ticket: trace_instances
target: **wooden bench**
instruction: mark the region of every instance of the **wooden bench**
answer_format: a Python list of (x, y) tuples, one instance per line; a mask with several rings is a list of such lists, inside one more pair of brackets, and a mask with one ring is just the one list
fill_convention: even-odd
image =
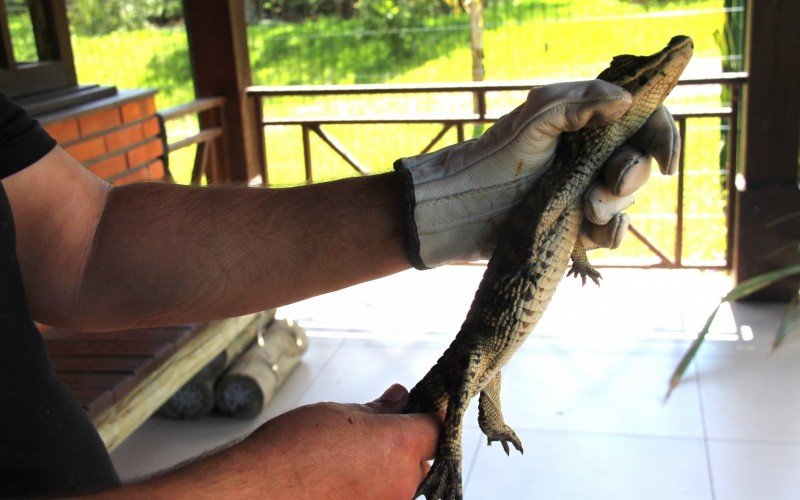
[(246, 338), (255, 338), (258, 328), (273, 316), (269, 313), (254, 314), (194, 325), (100, 333), (87, 333), (53, 329), (42, 333), (56, 373), (87, 411), (108, 449), (113, 450), (198, 372), (219, 355), (231, 344)]

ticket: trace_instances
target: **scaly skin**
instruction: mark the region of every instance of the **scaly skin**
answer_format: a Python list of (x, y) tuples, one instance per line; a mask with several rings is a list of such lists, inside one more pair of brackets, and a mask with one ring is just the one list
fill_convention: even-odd
[(612, 153), (638, 131), (674, 87), (691, 56), (693, 42), (687, 37), (674, 37), (665, 49), (651, 56), (618, 56), (598, 78), (617, 84), (631, 93), (633, 100), (631, 107), (623, 116), (605, 127), (589, 128), (562, 135), (554, 164), (508, 218), (466, 318), (454, 341), (428, 373), (411, 391), (408, 413), (447, 410), (434, 464), (415, 495), (433, 499), (462, 499), (461, 462), (461, 433), (463, 416), (472, 397), (479, 393), (479, 424), (489, 443), (499, 441), (508, 455), (511, 444), (522, 453), (521, 442), (512, 429), (504, 423), (500, 405), (500, 370), (529, 334), (542, 315), (572, 259), (573, 265), (570, 273), (598, 282), (599, 274), (589, 263), (579, 238), (579, 231), (583, 218), (582, 198), (584, 193)]

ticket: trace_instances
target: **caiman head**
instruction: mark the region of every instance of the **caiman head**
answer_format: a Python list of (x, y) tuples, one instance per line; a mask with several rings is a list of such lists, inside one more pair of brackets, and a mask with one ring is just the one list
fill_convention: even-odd
[(693, 52), (693, 43), (690, 37), (680, 35), (673, 37), (665, 48), (658, 52), (648, 56), (620, 55), (613, 58), (609, 67), (600, 74), (598, 78), (615, 84), (624, 88), (633, 95), (633, 103), (629, 111), (622, 117), (633, 115), (646, 118), (661, 105), (668, 94), (676, 85)]
[(663, 81), (670, 89), (675, 86), (682, 72), (692, 56), (693, 44), (692, 39), (686, 36), (680, 35), (672, 38), (667, 46), (659, 52), (648, 56), (624, 55), (615, 56), (612, 60), (610, 66), (601, 73), (597, 78), (623, 87), (635, 96), (654, 83)]

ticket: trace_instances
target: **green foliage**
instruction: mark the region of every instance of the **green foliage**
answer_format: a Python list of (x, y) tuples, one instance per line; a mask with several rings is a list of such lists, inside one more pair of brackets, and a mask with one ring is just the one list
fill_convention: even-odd
[[(328, 34), (359, 32), (362, 37), (367, 37), (366, 43), (373, 44), (379, 60), (406, 60), (418, 56), (421, 48), (414, 37), (410, 36), (409, 30), (423, 27), (438, 17), (445, 16), (452, 10), (446, 3), (427, 0), (268, 0), (265, 4), (265, 16), (271, 20), (290, 21), (295, 25), (293, 31), (305, 31), (305, 27), (313, 24), (315, 33), (320, 33), (320, 26), (335, 26), (340, 20), (339, 29)], [(274, 23), (267, 23), (267, 28), (260, 31), (267, 36), (276, 32)], [(324, 43), (328, 43), (334, 38), (323, 35)], [(303, 47), (308, 51), (323, 47)], [(284, 58), (286, 52), (275, 54)], [(374, 33), (381, 33), (380, 37), (375, 37)], [(282, 26), (277, 32), (284, 31)]]
[[(624, 0), (629, 3), (641, 6), (647, 10), (660, 10), (670, 4), (676, 4), (675, 0)], [(690, 4), (698, 2), (702, 2), (702, 0), (683, 0), (683, 4)]]
[(27, 10), (22, 12), (16, 11), (10, 11), (8, 14), (8, 22), (13, 48), (14, 59), (19, 62), (37, 61), (38, 57), (32, 25)]
[(394, 28), (407, 27), (420, 22), (420, 20), (433, 15), (447, 14), (449, 10), (443, 4), (426, 0), (358, 0), (354, 6), (359, 15), (366, 20), (366, 26), (375, 28), (386, 27)]
[[(725, 21), (723, 29), (718, 29), (713, 32), (714, 39), (720, 49), (722, 56), (722, 67), (724, 72), (737, 72), (744, 71), (745, 30), (744, 25), (744, 14), (740, 0), (725, 0)], [(722, 143), (720, 147), (720, 187), (727, 186), (729, 172), (727, 170), (728, 143)], [(729, 104), (732, 99), (729, 89), (724, 88), (722, 94), (722, 101)]]
[(263, 5), (265, 17), (272, 19), (277, 19), (297, 22), (324, 16), (336, 15), (343, 19), (349, 19), (355, 15), (379, 18), (382, 26), (382, 21), (394, 22), (399, 19), (416, 17), (429, 14), (434, 11), (446, 12), (452, 9), (449, 4), (459, 0), (440, 0), (436, 1), (426, 0), (264, 0)]
[[(275, 84), (372, 83), (383, 82), (443, 56), (457, 47), (468, 45), (468, 29), (465, 18), (457, 19), (453, 16), (431, 16), (412, 19), (401, 13), (393, 17), (392, 10), (377, 9), (366, 15), (360, 14), (346, 21), (333, 17), (323, 17), (315, 20), (296, 23), (274, 22), (248, 27), (248, 35), (254, 82), (261, 84)], [(469, 75), (467, 66), (463, 75)], [(462, 79), (454, 74), (453, 79)], [(413, 20), (416, 24), (408, 25)]]
[(381, 31), (387, 34), (385, 39), (390, 53), (399, 59), (406, 59), (416, 55), (418, 47), (412, 37), (408, 36), (407, 30), (412, 27), (420, 25), (421, 21), (446, 12), (442, 12), (442, 5), (428, 0), (359, 0), (355, 5), (358, 16), (362, 19), (364, 28), (371, 31)]
[(292, 21), (300, 21), (305, 19), (323, 15), (341, 14), (345, 18), (349, 17), (348, 13), (352, 13), (354, 0), (267, 0), (263, 2), (265, 16), (274, 19), (278, 19)]
[(121, 30), (133, 30), (145, 27), (150, 23), (162, 25), (181, 17), (182, 13), (182, 5), (180, 0), (67, 0), (68, 13), (73, 33), (83, 35), (99, 35)]

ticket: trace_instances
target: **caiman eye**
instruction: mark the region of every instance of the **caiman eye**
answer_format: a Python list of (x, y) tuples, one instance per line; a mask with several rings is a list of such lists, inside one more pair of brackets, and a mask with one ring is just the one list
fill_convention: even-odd
[(642, 75), (639, 79), (638, 82), (639, 86), (643, 86), (647, 83), (649, 79), (646, 75)]

